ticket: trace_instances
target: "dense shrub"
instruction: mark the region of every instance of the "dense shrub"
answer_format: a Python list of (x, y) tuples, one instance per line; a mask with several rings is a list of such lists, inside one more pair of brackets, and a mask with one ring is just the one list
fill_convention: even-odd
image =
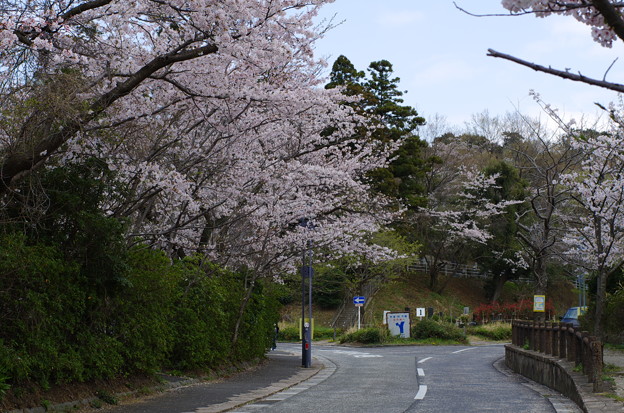
[(227, 295), (231, 293), (228, 289), (227, 280), (219, 275), (206, 274), (197, 263), (188, 258), (179, 264), (177, 269), (179, 278), (178, 283), (180, 294), (176, 301), (172, 320), (176, 334), (171, 356), (172, 367), (183, 369), (212, 366), (221, 363), (227, 358), (229, 351), (229, 325), (226, 310), (228, 302)]
[(123, 288), (118, 284), (112, 289), (107, 283), (94, 285), (93, 279), (83, 272), (80, 264), (67, 259), (58, 247), (29, 242), (24, 234), (5, 234), (0, 237), (0, 395), (10, 387), (35, 382), (46, 388), (56, 383), (77, 382), (137, 373), (150, 373), (163, 368), (188, 369), (216, 367), (233, 359), (246, 360), (262, 356), (272, 343), (279, 305), (271, 291), (258, 281), (249, 296), (240, 326), (240, 332), (236, 345), (232, 346), (232, 334), (241, 303), (246, 295), (244, 277), (193, 257), (173, 263), (164, 253), (143, 247), (136, 247), (128, 250), (123, 263), (125, 270)]
[[(481, 304), (475, 308), (474, 315), (477, 321), (481, 322), (485, 322), (497, 320), (528, 319), (532, 319), (534, 314), (533, 309), (533, 300), (521, 300), (523, 301), (510, 303), (501, 303), (497, 302), (488, 304)], [(552, 318), (554, 314), (554, 306), (551, 299), (547, 299), (545, 306), (545, 318)]]
[(486, 339), (498, 341), (510, 340), (512, 336), (512, 331), (511, 324), (505, 323), (493, 323), (489, 324), (468, 327), (468, 333), (474, 335), (482, 337)]
[[(624, 343), (624, 289), (620, 289), (613, 294), (608, 295), (605, 311), (604, 322), (605, 335), (608, 342), (621, 344)], [(581, 320), (582, 325), (587, 325), (591, 326), (592, 325), (588, 322)], [(585, 317), (591, 316), (593, 309), (591, 309)]]
[(74, 264), (65, 262), (61, 253), (57, 248), (38, 245), (27, 245), (25, 236), (21, 234), (10, 234), (0, 236), (0, 370), (10, 377), (12, 382), (30, 379), (35, 380), (46, 386), (53, 382), (76, 378), (81, 379), (86, 375), (82, 363), (73, 362), (73, 355), (79, 354), (78, 334), (83, 328), (83, 316), (88, 296), (82, 288), (78, 267)]
[(411, 332), (412, 337), (418, 339), (436, 338), (441, 339), (459, 341), (464, 341), (465, 339), (463, 331), (454, 324), (444, 322), (440, 322), (429, 319), (424, 319), (413, 325)]
[[(290, 325), (284, 327), (279, 330), (278, 340), (283, 341), (300, 341), (300, 329), (298, 325)], [(326, 340), (333, 339), (334, 335), (334, 329), (329, 327), (315, 326), (314, 331), (313, 340)], [(337, 331), (337, 334), (340, 334), (340, 331)]]
[(278, 340), (283, 341), (296, 341), (300, 340), (300, 329), (298, 325), (291, 326), (287, 326), (280, 328), (278, 336)]
[(367, 328), (364, 328), (357, 331), (351, 332), (344, 335), (340, 338), (340, 343), (355, 342), (365, 344), (376, 344), (381, 343), (385, 340), (386, 336), (386, 328), (382, 329), (375, 327), (371, 327)]
[(177, 275), (165, 254), (160, 251), (155, 251), (142, 247), (131, 249), (128, 255), (128, 266), (132, 269), (128, 272), (127, 279), (129, 285), (114, 298), (113, 323), (117, 331), (116, 338), (122, 345), (121, 354), (125, 364), (125, 369), (131, 371), (152, 372), (160, 368), (166, 361), (172, 350), (174, 339), (177, 333), (171, 320), (178, 294)]
[[(326, 340), (333, 339), (334, 335), (334, 329), (329, 327), (315, 326), (314, 333), (314, 339), (317, 340)], [(337, 330), (336, 335), (340, 334), (339, 330), (338, 332)]]

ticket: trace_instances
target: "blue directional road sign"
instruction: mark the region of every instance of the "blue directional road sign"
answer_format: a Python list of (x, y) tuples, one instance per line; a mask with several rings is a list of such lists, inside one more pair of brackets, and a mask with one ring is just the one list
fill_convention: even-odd
[(363, 306), (365, 302), (365, 297), (363, 296), (354, 296), (353, 299), (353, 303), (357, 306)]

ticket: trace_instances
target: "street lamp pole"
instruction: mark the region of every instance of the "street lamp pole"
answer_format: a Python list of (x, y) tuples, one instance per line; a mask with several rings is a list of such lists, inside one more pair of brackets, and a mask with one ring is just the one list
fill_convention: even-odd
[[(302, 322), (301, 326), (302, 336), (302, 366), (306, 368), (311, 367), (312, 353), (311, 345), (312, 327), (312, 280), (313, 276), (312, 261), (312, 256), (311, 241), (308, 239), (302, 255), (302, 265), (301, 269), (302, 281)], [(306, 278), (308, 285), (307, 291), (308, 299), (308, 313), (309, 315), (308, 322), (306, 322), (306, 312), (305, 308), (306, 298)], [(300, 220), (300, 225), (307, 229), (311, 226), (306, 218)]]

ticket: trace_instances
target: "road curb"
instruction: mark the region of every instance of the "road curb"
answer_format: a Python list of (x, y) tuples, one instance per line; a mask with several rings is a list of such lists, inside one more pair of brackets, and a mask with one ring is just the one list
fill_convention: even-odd
[[(196, 409), (196, 413), (220, 413), (229, 411), (260, 401), (283, 391), (299, 385), (313, 378), (321, 371), (329, 367), (328, 360), (321, 356), (313, 357), (316, 363), (312, 363), (312, 367), (308, 368), (300, 367), (298, 372), (290, 377), (271, 384), (269, 386), (262, 388), (237, 396), (226, 402), (203, 408)], [(296, 355), (294, 352), (290, 354)]]

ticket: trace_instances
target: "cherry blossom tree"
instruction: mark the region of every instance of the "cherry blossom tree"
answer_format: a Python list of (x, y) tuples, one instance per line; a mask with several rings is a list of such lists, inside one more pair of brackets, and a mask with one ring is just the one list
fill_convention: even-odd
[[(551, 109), (540, 100), (539, 95), (533, 94), (536, 100), (560, 126), (553, 131), (544, 130), (539, 124), (534, 124), (528, 132), (530, 137), (523, 143), (519, 142), (509, 149), (515, 156), (516, 165), (529, 184), (530, 189), (526, 199), (529, 208), (516, 215), (517, 236), (522, 246), (522, 256), (536, 281), (535, 294), (545, 294), (549, 281), (548, 265), (558, 260), (558, 256), (563, 247), (560, 242), (565, 231), (566, 225), (563, 215), (570, 196), (568, 187), (560, 185), (561, 176), (576, 170), (583, 154), (572, 145), (575, 134), (567, 124)], [(527, 120), (527, 125), (532, 124)]]
[[(132, 219), (129, 238), (164, 248), (173, 256), (198, 251), (217, 262), (234, 267), (248, 267), (253, 274), (273, 275), (296, 265), (304, 236), (295, 224), (301, 216), (316, 220), (316, 230), (304, 234), (315, 238), (315, 245), (332, 245), (337, 254), (368, 248), (359, 239), (362, 234), (376, 230), (386, 219), (360, 178), (368, 170), (386, 166), (388, 154), (349, 138), (359, 118), (348, 106), (338, 104), (344, 99), (337, 90), (324, 90), (311, 46), (325, 28), (317, 28), (312, 20), (321, 6), (331, 0), (223, 1), (164, 1), (142, 0), (127, 2), (109, 0), (6, 2), (0, 12), (1, 66), (0, 93), (3, 103), (0, 174), (4, 203), (15, 201), (14, 185), (40, 167), (54, 167), (92, 157), (104, 159), (125, 190), (101, 206), (108, 215)], [(320, 134), (329, 124), (341, 126), (331, 137)]]
[(567, 220), (571, 229), (564, 239), (569, 247), (567, 254), (573, 262), (596, 277), (597, 285), (593, 331), (599, 337), (603, 337), (607, 282), (609, 277), (621, 267), (624, 262), (624, 155), (622, 149), (624, 130), (624, 124), (620, 118), (614, 118), (612, 129), (604, 133), (582, 134), (574, 143), (574, 147), (587, 155), (579, 171), (570, 172), (561, 177), (561, 183), (570, 189), (575, 206)]
[[(324, 63), (314, 58), (313, 45), (327, 27), (317, 27), (313, 21), (320, 7), (333, 0), (255, 0), (214, 2), (206, 0), (78, 0), (37, 0), (28, 2), (5, 0), (0, 8), (0, 101), (0, 185), (1, 213), (22, 203), (23, 182), (34, 177), (41, 168), (57, 168), (95, 158), (104, 161), (116, 180), (101, 207), (104, 214), (129, 221), (128, 240), (165, 249), (173, 257), (199, 252), (211, 261), (245, 271), (248, 295), (240, 302), (239, 321), (259, 277), (273, 277), (294, 269), (307, 242), (334, 254), (365, 254), (372, 261), (394, 257), (393, 251), (365, 243), (365, 235), (378, 230), (391, 216), (381, 206), (384, 198), (372, 194), (362, 178), (368, 171), (386, 166), (393, 146), (380, 150), (352, 136), (362, 120), (345, 102), (340, 90), (325, 90), (319, 70)], [(296, 223), (304, 217), (314, 222), (314, 230), (300, 228)], [(330, 135), (322, 133), (330, 124), (337, 130)], [(231, 337), (234, 344), (238, 336), (238, 326)]]
[(493, 217), (503, 214), (507, 207), (521, 202), (509, 200), (492, 200), (487, 195), (487, 191), (497, 187), (497, 174), (487, 175), (474, 169), (463, 168), (458, 172), (456, 180), (449, 184), (452, 188), (446, 188), (444, 194), (437, 192), (430, 194), (428, 208), (420, 208), (417, 218), (420, 223), (420, 238), (423, 245), (422, 249), (429, 268), (430, 286), (434, 291), (442, 292), (448, 281), (442, 283), (441, 276), (443, 271), (454, 273), (457, 267), (448, 268), (452, 263), (457, 264), (467, 259), (471, 244), (485, 244), (492, 236), (489, 229)]

